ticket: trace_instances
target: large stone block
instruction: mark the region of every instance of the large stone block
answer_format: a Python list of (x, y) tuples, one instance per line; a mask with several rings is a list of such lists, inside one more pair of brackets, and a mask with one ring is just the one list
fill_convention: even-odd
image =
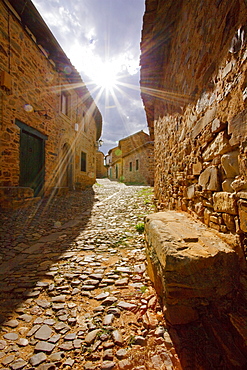
[(234, 178), (234, 177), (239, 175), (239, 163), (238, 161), (239, 151), (235, 151), (228, 153), (224, 154), (221, 158), (221, 163), (227, 178)]
[(213, 194), (213, 201), (214, 211), (218, 212), (227, 213), (234, 215), (237, 215), (237, 209), (236, 198), (235, 194), (224, 192), (218, 192)]
[(224, 296), (233, 291), (238, 281), (238, 255), (233, 249), (214, 233), (204, 225), (193, 220), (186, 214), (173, 211), (166, 211), (147, 216), (145, 224), (145, 232), (147, 245), (148, 269), (151, 278), (166, 308), (165, 311), (166, 319), (172, 324), (185, 324), (198, 318), (197, 307), (203, 304), (211, 302), (217, 303)]
[(240, 227), (243, 232), (247, 232), (247, 201), (243, 200), (240, 200), (238, 203), (239, 211)]
[(229, 123), (228, 128), (228, 134), (231, 135), (230, 143), (232, 146), (237, 145), (238, 145), (242, 142), (247, 138), (247, 109), (246, 109), (235, 116), (233, 118)]
[(198, 120), (194, 126), (192, 130), (192, 134), (191, 134), (193, 139), (197, 137), (210, 122), (212, 122), (215, 117), (216, 113), (216, 108), (214, 107), (215, 108), (208, 109), (203, 117)]
[(199, 177), (198, 182), (202, 187), (202, 190), (218, 191), (220, 190), (220, 186), (218, 176), (218, 171), (217, 167), (213, 166), (209, 166), (203, 171)]
[(204, 161), (209, 161), (213, 160), (216, 156), (221, 155), (230, 151), (231, 149), (231, 145), (230, 147), (229, 141), (225, 132), (223, 131), (219, 133), (218, 134), (214, 140), (210, 143), (204, 152), (202, 156), (203, 156)]

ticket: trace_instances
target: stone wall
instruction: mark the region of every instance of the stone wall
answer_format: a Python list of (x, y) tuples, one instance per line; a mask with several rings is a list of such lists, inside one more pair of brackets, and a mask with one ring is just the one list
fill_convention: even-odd
[(96, 154), (96, 177), (98, 178), (102, 178), (107, 177), (107, 170), (104, 164), (104, 153), (97, 151)]
[[(0, 72), (1, 76), (0, 101), (0, 113), (1, 164), (0, 179), (2, 202), (6, 194), (15, 194), (10, 191), (6, 193), (5, 188), (20, 187), (21, 153), (20, 148), (22, 132), (27, 130), (32, 137), (37, 135), (42, 138), (44, 147), (44, 160), (42, 165), (44, 172), (44, 182), (42, 186), (42, 194), (49, 194), (54, 187), (84, 188), (94, 183), (96, 176), (96, 151), (95, 144), (101, 130), (101, 116), (88, 91), (75, 68), (70, 63), (36, 10), (29, 0), (25, 11), (31, 10), (34, 18), (30, 19), (25, 17), (25, 12), (18, 14), (18, 8), (23, 1), (16, 3), (12, 1), (14, 9), (0, 1)], [(43, 40), (38, 39), (39, 27), (34, 28), (31, 32), (33, 19), (42, 27)], [(86, 169), (82, 172), (81, 165), (81, 152), (86, 153)], [(66, 96), (67, 106), (62, 109), (62, 95)], [(18, 200), (25, 192), (18, 191)]]
[(137, 149), (132, 151), (124, 156), (123, 157), (123, 181), (127, 183), (131, 183), (146, 184), (153, 185), (153, 143), (148, 142)]
[(151, 132), (154, 136), (155, 144), (155, 193), (158, 209), (173, 209), (187, 211), (210, 227), (226, 235), (235, 234), (243, 247), (247, 244), (246, 236), (247, 228), (247, 128), (247, 111), (246, 107), (247, 97), (247, 52), (246, 48), (247, 6), (246, 1), (208, 1), (180, 2), (147, 0), (144, 18), (142, 39), (141, 76), (142, 95)]
[(118, 146), (110, 150), (107, 157), (107, 163), (109, 163), (108, 173), (109, 179), (118, 179), (126, 183), (146, 184), (153, 185), (154, 170), (153, 161), (153, 142), (150, 141), (149, 135), (141, 131), (120, 140)]

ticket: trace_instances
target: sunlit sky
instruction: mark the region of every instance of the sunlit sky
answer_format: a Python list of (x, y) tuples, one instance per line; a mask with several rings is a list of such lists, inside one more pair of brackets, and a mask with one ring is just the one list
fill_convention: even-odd
[(114, 147), (119, 140), (141, 130), (148, 132), (145, 114), (140, 96), (139, 81), (140, 77), (139, 72), (140, 46), (141, 32), (145, 0), (32, 0), (34, 4), (51, 30), (68, 57), (81, 75), (97, 105), (103, 117), (103, 131), (102, 136), (103, 144), (100, 150), (107, 154), (108, 150)]

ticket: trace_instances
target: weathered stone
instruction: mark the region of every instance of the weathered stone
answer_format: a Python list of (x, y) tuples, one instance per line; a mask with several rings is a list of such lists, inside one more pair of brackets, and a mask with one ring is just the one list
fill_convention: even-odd
[(52, 333), (52, 329), (47, 325), (42, 325), (39, 330), (35, 333), (34, 337), (37, 339), (42, 340), (44, 341), (49, 339)]
[(189, 199), (193, 199), (193, 198), (195, 195), (195, 185), (193, 184), (194, 185), (190, 185), (187, 189), (187, 198)]
[[(163, 298), (166, 309), (165, 315), (168, 321), (174, 324), (184, 324), (197, 319), (198, 315), (196, 309), (196, 301), (201, 298), (209, 298), (214, 300), (225, 295), (233, 289), (238, 277), (237, 271), (238, 257), (236, 253), (224, 242), (214, 234), (205, 228), (202, 234), (202, 224), (199, 230), (198, 225), (184, 214), (172, 211), (167, 211), (147, 216), (145, 229), (147, 235), (148, 269), (152, 280), (159, 295)], [(165, 280), (161, 274), (160, 271), (164, 272)], [(223, 268), (218, 268), (219, 263)], [(188, 240), (184, 244), (182, 240)]]
[(114, 330), (112, 333), (113, 340), (115, 344), (120, 345), (124, 344), (123, 343), (123, 340), (122, 335), (119, 330)]
[(103, 361), (101, 367), (102, 370), (110, 370), (115, 368), (116, 364), (115, 362), (111, 361)]
[(120, 370), (129, 370), (133, 368), (131, 363), (130, 360), (126, 359), (119, 361), (118, 365)]
[(198, 184), (201, 185), (203, 190), (218, 191), (220, 190), (220, 188), (218, 176), (218, 171), (217, 167), (213, 166), (209, 166), (203, 171), (199, 177)]
[(126, 357), (127, 355), (127, 350), (125, 349), (120, 349), (116, 352), (116, 356), (118, 359), (122, 359)]
[(113, 314), (110, 314), (106, 315), (103, 319), (103, 325), (106, 326), (111, 325), (114, 319), (114, 315)]
[(122, 301), (120, 301), (117, 305), (118, 307), (128, 310), (132, 310), (136, 308), (136, 305), (128, 302)]
[(43, 341), (39, 341), (36, 345), (35, 347), (35, 351), (38, 352), (44, 352), (51, 353), (55, 347), (55, 345), (51, 343)]
[(214, 211), (219, 212), (228, 213), (234, 215), (238, 214), (237, 213), (237, 209), (236, 198), (234, 194), (223, 192), (216, 192), (218, 193), (214, 193), (213, 198)]
[(223, 192), (227, 192), (232, 193), (234, 192), (234, 190), (231, 185), (234, 180), (235, 179), (231, 179), (227, 178), (229, 179), (224, 180), (222, 184), (222, 188)]
[(5, 338), (3, 339), (12, 340), (14, 341), (17, 340), (19, 336), (18, 335), (17, 333), (6, 333), (6, 335), (5, 333), (3, 337)]
[(66, 295), (60, 295), (58, 296), (52, 297), (52, 302), (60, 303), (64, 303), (66, 300)]
[(246, 126), (247, 118), (247, 109), (246, 109), (234, 116), (230, 121), (228, 127), (228, 134), (231, 135), (230, 143), (232, 146), (237, 145), (238, 145), (246, 139), (247, 135), (247, 124)]
[(12, 319), (14, 320), (10, 320), (4, 323), (3, 326), (7, 326), (13, 328), (17, 327), (19, 324), (18, 320)]
[(243, 232), (247, 232), (247, 201), (243, 200), (239, 200), (238, 202), (239, 214), (240, 223), (240, 227)]
[(215, 107), (211, 109), (209, 109), (207, 110), (204, 116), (197, 121), (192, 130), (192, 132), (191, 134), (193, 139), (197, 137), (201, 132), (215, 117), (216, 112), (216, 108)]
[(238, 161), (239, 151), (234, 151), (223, 155), (221, 158), (221, 163), (225, 172), (227, 178), (234, 178), (234, 177), (239, 175), (239, 165)]
[(29, 341), (25, 338), (20, 338), (17, 343), (17, 345), (21, 346), (19, 347), (24, 347), (28, 345), (29, 343)]
[(218, 134), (214, 140), (210, 143), (204, 152), (202, 156), (203, 156), (204, 161), (209, 161), (215, 158), (216, 156), (221, 155), (230, 151), (231, 149), (227, 135), (223, 130), (222, 132), (218, 133)]
[(100, 331), (100, 329), (96, 329), (94, 330), (93, 330), (86, 335), (85, 340), (86, 343), (89, 344), (93, 343), (93, 342), (97, 336)]
[(24, 360), (20, 358), (18, 359), (12, 363), (10, 365), (10, 369), (13, 370), (20, 370), (26, 367), (27, 366), (27, 362)]
[(236, 230), (234, 216), (227, 213), (222, 213), (222, 217), (224, 221), (224, 223), (225, 223), (228, 230), (234, 233)]
[(217, 118), (215, 118), (212, 123), (211, 129), (212, 133), (216, 133), (223, 130), (226, 126), (226, 124), (222, 122)]
[(70, 350), (74, 349), (73, 343), (71, 341), (64, 343), (60, 344), (58, 348), (64, 351), (72, 351)]
[(198, 163), (194, 163), (192, 167), (192, 171), (193, 175), (200, 175), (200, 174), (202, 171), (202, 163), (200, 162), (196, 162)]
[(30, 362), (32, 366), (37, 366), (43, 362), (46, 361), (47, 357), (44, 353), (40, 352), (42, 353), (39, 353), (34, 355), (30, 358)]

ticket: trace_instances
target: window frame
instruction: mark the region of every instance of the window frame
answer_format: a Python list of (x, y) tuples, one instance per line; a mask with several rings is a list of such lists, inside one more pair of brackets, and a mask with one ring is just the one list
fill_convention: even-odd
[(87, 153), (82, 151), (81, 152), (81, 161), (80, 166), (81, 172), (86, 172), (87, 170)]
[(139, 169), (139, 159), (136, 159), (136, 171), (140, 170)]

